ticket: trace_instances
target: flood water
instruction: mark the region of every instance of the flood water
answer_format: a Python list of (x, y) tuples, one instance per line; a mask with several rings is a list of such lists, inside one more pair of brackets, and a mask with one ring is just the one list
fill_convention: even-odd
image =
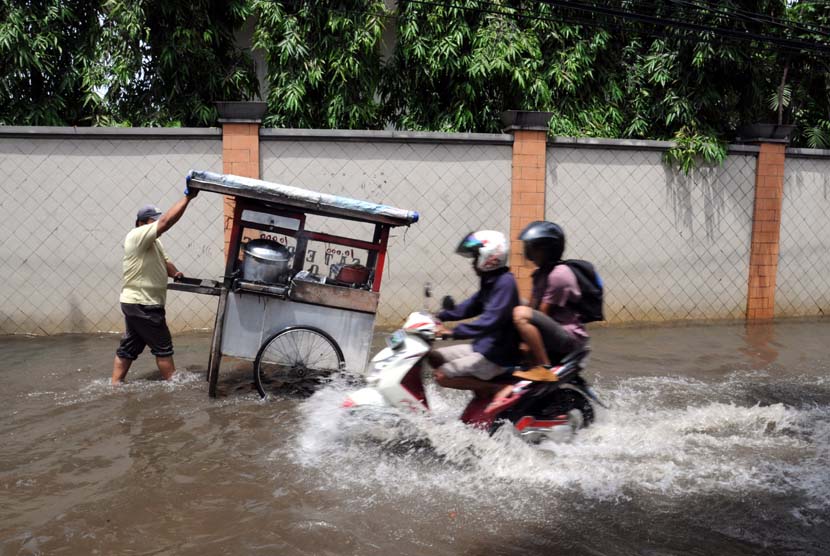
[[(406, 430), (370, 423), (344, 423), (341, 418), (342, 386), (330, 385), (306, 400), (291, 396), (260, 402), (244, 366), (231, 362), (223, 372), (218, 400), (208, 399), (204, 377), (209, 341), (206, 335), (175, 336), (179, 374), (172, 383), (161, 382), (148, 353), (133, 366), (127, 385), (113, 389), (107, 384), (118, 336), (0, 337), (0, 554), (307, 555), (662, 555), (828, 554), (830, 533), (830, 321), (812, 321), (747, 328), (741, 325), (713, 325), (670, 328), (606, 328), (594, 330), (593, 355), (586, 375), (613, 407), (599, 412), (596, 423), (571, 442), (546, 451), (526, 446), (503, 430), (492, 438), (455, 423), (465, 397), (428, 387), (436, 416), (409, 423)], [(413, 429), (429, 442), (400, 442)]]

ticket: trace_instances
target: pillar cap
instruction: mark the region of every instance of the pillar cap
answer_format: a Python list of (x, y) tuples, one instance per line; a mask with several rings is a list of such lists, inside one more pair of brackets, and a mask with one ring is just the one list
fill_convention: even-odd
[(267, 108), (266, 102), (254, 101), (219, 101), (214, 103), (218, 111), (220, 123), (261, 123)]
[(737, 142), (748, 144), (774, 143), (779, 144), (789, 144), (791, 135), (797, 126), (793, 125), (784, 125), (761, 123), (752, 124), (740, 126), (737, 130)]
[(547, 132), (549, 128), (549, 121), (552, 116), (552, 112), (525, 111), (517, 110), (509, 110), (502, 113), (503, 132), (510, 132), (520, 130), (539, 131), (543, 131)]

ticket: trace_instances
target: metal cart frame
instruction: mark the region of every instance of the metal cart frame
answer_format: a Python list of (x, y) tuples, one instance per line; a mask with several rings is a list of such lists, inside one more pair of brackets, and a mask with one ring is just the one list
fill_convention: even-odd
[[(215, 398), (221, 359), (225, 355), (254, 361), (256, 370), (261, 349), (280, 332), (298, 326), (321, 333), (334, 343), (349, 372), (362, 372), (368, 358), (385, 261), (390, 228), (409, 225), (418, 221), (419, 213), (378, 204), (237, 176), (191, 170), (187, 177), (188, 188), (231, 196), (235, 202), (224, 276), (221, 283), (208, 280), (191, 279), (169, 285), (170, 289), (219, 296), (218, 305), (208, 364), (209, 395)], [(244, 229), (293, 238), (296, 242), (288, 278), (284, 284), (268, 284), (248, 282), (240, 278), (239, 271)], [(366, 250), (369, 273), (365, 286), (361, 288), (348, 287), (312, 280), (295, 279), (303, 270), (310, 241)], [(373, 236), (370, 241), (306, 230), (307, 214), (374, 224)]]

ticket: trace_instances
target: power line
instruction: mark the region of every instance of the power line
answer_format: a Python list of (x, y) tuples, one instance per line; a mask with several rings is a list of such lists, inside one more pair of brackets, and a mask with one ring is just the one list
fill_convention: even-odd
[(763, 14), (743, 10), (733, 6), (729, 8), (723, 8), (717, 5), (710, 4), (705, 0), (667, 0), (671, 3), (690, 7), (700, 12), (707, 12), (716, 13), (731, 18), (736, 18), (757, 23), (764, 25), (772, 25), (788, 31), (797, 32), (802, 32), (822, 35), (830, 38), (830, 29), (826, 30), (819, 27), (807, 27), (794, 22), (785, 21)]
[[(763, 23), (771, 24), (794, 30), (798, 30), (806, 32), (830, 36), (830, 28), (817, 25), (810, 25), (788, 21), (784, 21), (768, 15), (745, 10), (737, 6), (730, 0), (726, 0), (729, 5), (729, 10), (738, 15), (744, 18)], [(714, 7), (709, 0), (696, 0), (708, 7)]]
[(554, 6), (590, 13), (599, 13), (605, 15), (667, 28), (673, 28), (701, 32), (709, 32), (740, 40), (755, 40), (775, 44), (780, 47), (798, 50), (811, 50), (821, 53), (830, 54), (830, 45), (824, 43), (812, 42), (794, 39), (789, 39), (726, 28), (710, 26), (698, 23), (660, 17), (597, 5), (596, 3), (585, 3), (574, 0), (539, 0), (543, 3)]
[[(480, 0), (477, 7), (452, 3), (462, 0), (408, 0), (409, 3), (500, 16), (515, 20), (531, 20), (570, 24), (605, 30), (613, 30), (621, 32), (632, 31), (637, 34), (666, 39), (673, 39), (700, 44), (725, 44), (733, 41), (744, 42), (757, 42), (758, 46), (768, 48), (772, 45), (783, 51), (798, 52), (810, 51), (823, 54), (830, 54), (830, 44), (826, 43), (785, 38), (777, 36), (665, 18), (650, 15), (571, 0), (539, 0), (539, 3), (555, 8), (585, 13), (586, 16), (561, 13), (554, 17), (524, 8), (506, 6), (495, 1)], [(406, 15), (339, 8), (329, 8), (330, 12), (366, 16), (372, 16), (390, 20), (400, 19)], [(700, 6), (689, 0), (666, 0), (672, 3), (685, 5), (700, 10), (710, 10), (709, 6)], [(677, 30), (697, 32), (703, 35), (697, 37), (671, 32)], [(644, 25), (633, 30), (625, 26), (625, 21)], [(728, 16), (728, 12), (712, 7), (712, 11)], [(769, 17), (744, 10), (737, 10), (754, 16)], [(597, 13), (611, 19), (596, 18)], [(664, 31), (649, 29), (644, 26), (651, 26)], [(755, 21), (759, 23), (773, 23), (760, 21)]]
[[(743, 41), (757, 41), (762, 46), (776, 45), (779, 49), (800, 52), (807, 50), (820, 53), (830, 53), (830, 45), (819, 43), (789, 39), (720, 27), (685, 22), (673, 19), (663, 19), (636, 12), (632, 12), (569, 0), (540, 0), (541, 3), (557, 8), (587, 13), (588, 19), (568, 14), (558, 14), (558, 17), (547, 17), (527, 9), (510, 7), (495, 2), (481, 1), (478, 6), (460, 5), (451, 1), (409, 0), (411, 3), (464, 11), (493, 14), (515, 19), (532, 19), (545, 21), (562, 22), (601, 28), (615, 28), (623, 31), (630, 30), (619, 24), (614, 25), (607, 20), (600, 20), (595, 17), (598, 13), (615, 20), (620, 19), (651, 25), (665, 30), (678, 29), (716, 35), (724, 39)], [(651, 32), (640, 27), (636, 32), (661, 38), (675, 38), (699, 44), (720, 43), (709, 38), (703, 40), (683, 35)]]

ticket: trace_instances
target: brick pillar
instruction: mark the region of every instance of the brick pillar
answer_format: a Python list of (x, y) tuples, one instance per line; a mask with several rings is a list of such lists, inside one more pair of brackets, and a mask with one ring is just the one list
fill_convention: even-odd
[(530, 275), (536, 267), (523, 257), (523, 246), (518, 237), (523, 228), (533, 221), (545, 219), (546, 148), (548, 125), (551, 113), (542, 112), (508, 111), (503, 116), (505, 131), (513, 134), (511, 203), (510, 210), (510, 225), (511, 267), (517, 279), (521, 297), (529, 299), (531, 288)]
[(772, 319), (774, 315), (774, 301), (779, 251), (779, 243), (786, 143), (761, 143), (756, 168), (755, 193), (746, 315), (748, 321)]
[[(259, 130), (266, 107), (264, 102), (217, 102), (220, 117), (219, 121), (222, 125), (223, 151), (223, 173), (258, 179), (260, 177)], [(227, 257), (235, 202), (231, 197), (224, 197), (223, 217), (224, 229), (224, 250)]]

